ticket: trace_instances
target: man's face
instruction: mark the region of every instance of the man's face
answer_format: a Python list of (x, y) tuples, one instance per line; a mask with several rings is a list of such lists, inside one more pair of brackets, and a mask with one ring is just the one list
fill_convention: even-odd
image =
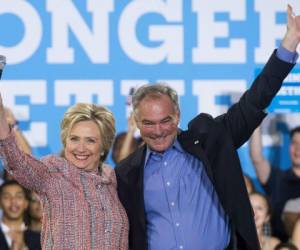
[(28, 206), (28, 202), (25, 196), (24, 190), (18, 185), (8, 185), (7, 186), (3, 188), (2, 193), (0, 196), (0, 205), (3, 211), (3, 219), (6, 220), (18, 220), (23, 218), (24, 212), (27, 208)]
[(290, 156), (293, 168), (294, 167), (299, 167), (300, 169), (300, 133), (296, 131), (291, 139), (290, 148)]
[(136, 115), (137, 126), (140, 130), (141, 136), (146, 144), (154, 151), (163, 152), (171, 146), (177, 134), (178, 125), (180, 116), (179, 111), (175, 107), (173, 103), (169, 97), (164, 95), (159, 98), (145, 97), (140, 103)]

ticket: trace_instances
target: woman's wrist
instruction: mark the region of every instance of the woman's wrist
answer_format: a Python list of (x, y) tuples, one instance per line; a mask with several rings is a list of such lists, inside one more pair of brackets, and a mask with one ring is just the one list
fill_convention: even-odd
[(10, 131), (14, 130), (18, 130), (18, 121), (13, 122), (15, 123), (9, 123), (8, 125), (10, 129)]

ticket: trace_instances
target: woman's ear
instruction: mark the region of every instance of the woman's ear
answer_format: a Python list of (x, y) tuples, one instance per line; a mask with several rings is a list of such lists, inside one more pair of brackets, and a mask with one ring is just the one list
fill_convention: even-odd
[(270, 215), (267, 215), (265, 219), (265, 222), (269, 222), (270, 220)]

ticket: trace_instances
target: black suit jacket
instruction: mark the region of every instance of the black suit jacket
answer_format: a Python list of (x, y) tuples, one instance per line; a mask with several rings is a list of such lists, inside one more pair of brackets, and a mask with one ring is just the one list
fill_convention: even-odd
[[(41, 250), (40, 235), (41, 234), (30, 230), (26, 230), (25, 232), (24, 230), (24, 239), (25, 243), (29, 249), (30, 250)], [(9, 248), (5, 237), (1, 228), (0, 226), (0, 250), (9, 250)]]
[[(259, 247), (253, 215), (253, 211), (251, 207), (243, 179), (243, 175), (238, 155), (236, 150), (248, 140), (253, 131), (261, 122), (266, 115), (264, 111), (280, 88), (284, 79), (287, 75), (294, 65), (282, 61), (277, 58), (274, 52), (261, 73), (255, 80), (250, 89), (244, 93), (239, 102), (230, 107), (227, 113), (214, 118), (207, 114), (200, 114), (189, 122), (188, 130), (180, 132), (177, 137), (183, 149), (198, 158), (204, 163), (205, 169), (218, 195), (220, 201), (225, 211), (229, 217), (233, 234), (232, 239), (233, 244), (228, 248), (245, 250), (250, 249), (257, 250)], [(127, 212), (130, 224), (130, 246), (132, 250), (146, 250), (147, 246), (146, 219), (145, 215), (143, 189), (143, 169), (146, 150), (146, 146), (143, 146), (124, 160), (115, 168), (118, 182), (118, 191), (119, 197)]]

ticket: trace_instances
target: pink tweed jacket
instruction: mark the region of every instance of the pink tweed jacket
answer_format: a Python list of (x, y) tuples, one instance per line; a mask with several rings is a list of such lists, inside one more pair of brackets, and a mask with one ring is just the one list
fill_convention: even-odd
[(40, 161), (20, 151), (17, 146), (13, 134), (7, 138), (0, 141), (0, 154), (4, 161), (5, 167), (14, 177), (17, 181), (28, 189), (36, 191), (39, 195), (42, 201), (43, 209), (43, 217), (41, 242), (43, 250), (65, 250), (69, 249), (76, 250), (128, 250), (128, 221), (126, 213), (119, 200), (117, 195), (116, 186), (117, 185), (114, 170), (104, 165), (101, 175), (92, 174), (76, 168), (69, 163), (66, 159), (56, 156), (48, 156)]

